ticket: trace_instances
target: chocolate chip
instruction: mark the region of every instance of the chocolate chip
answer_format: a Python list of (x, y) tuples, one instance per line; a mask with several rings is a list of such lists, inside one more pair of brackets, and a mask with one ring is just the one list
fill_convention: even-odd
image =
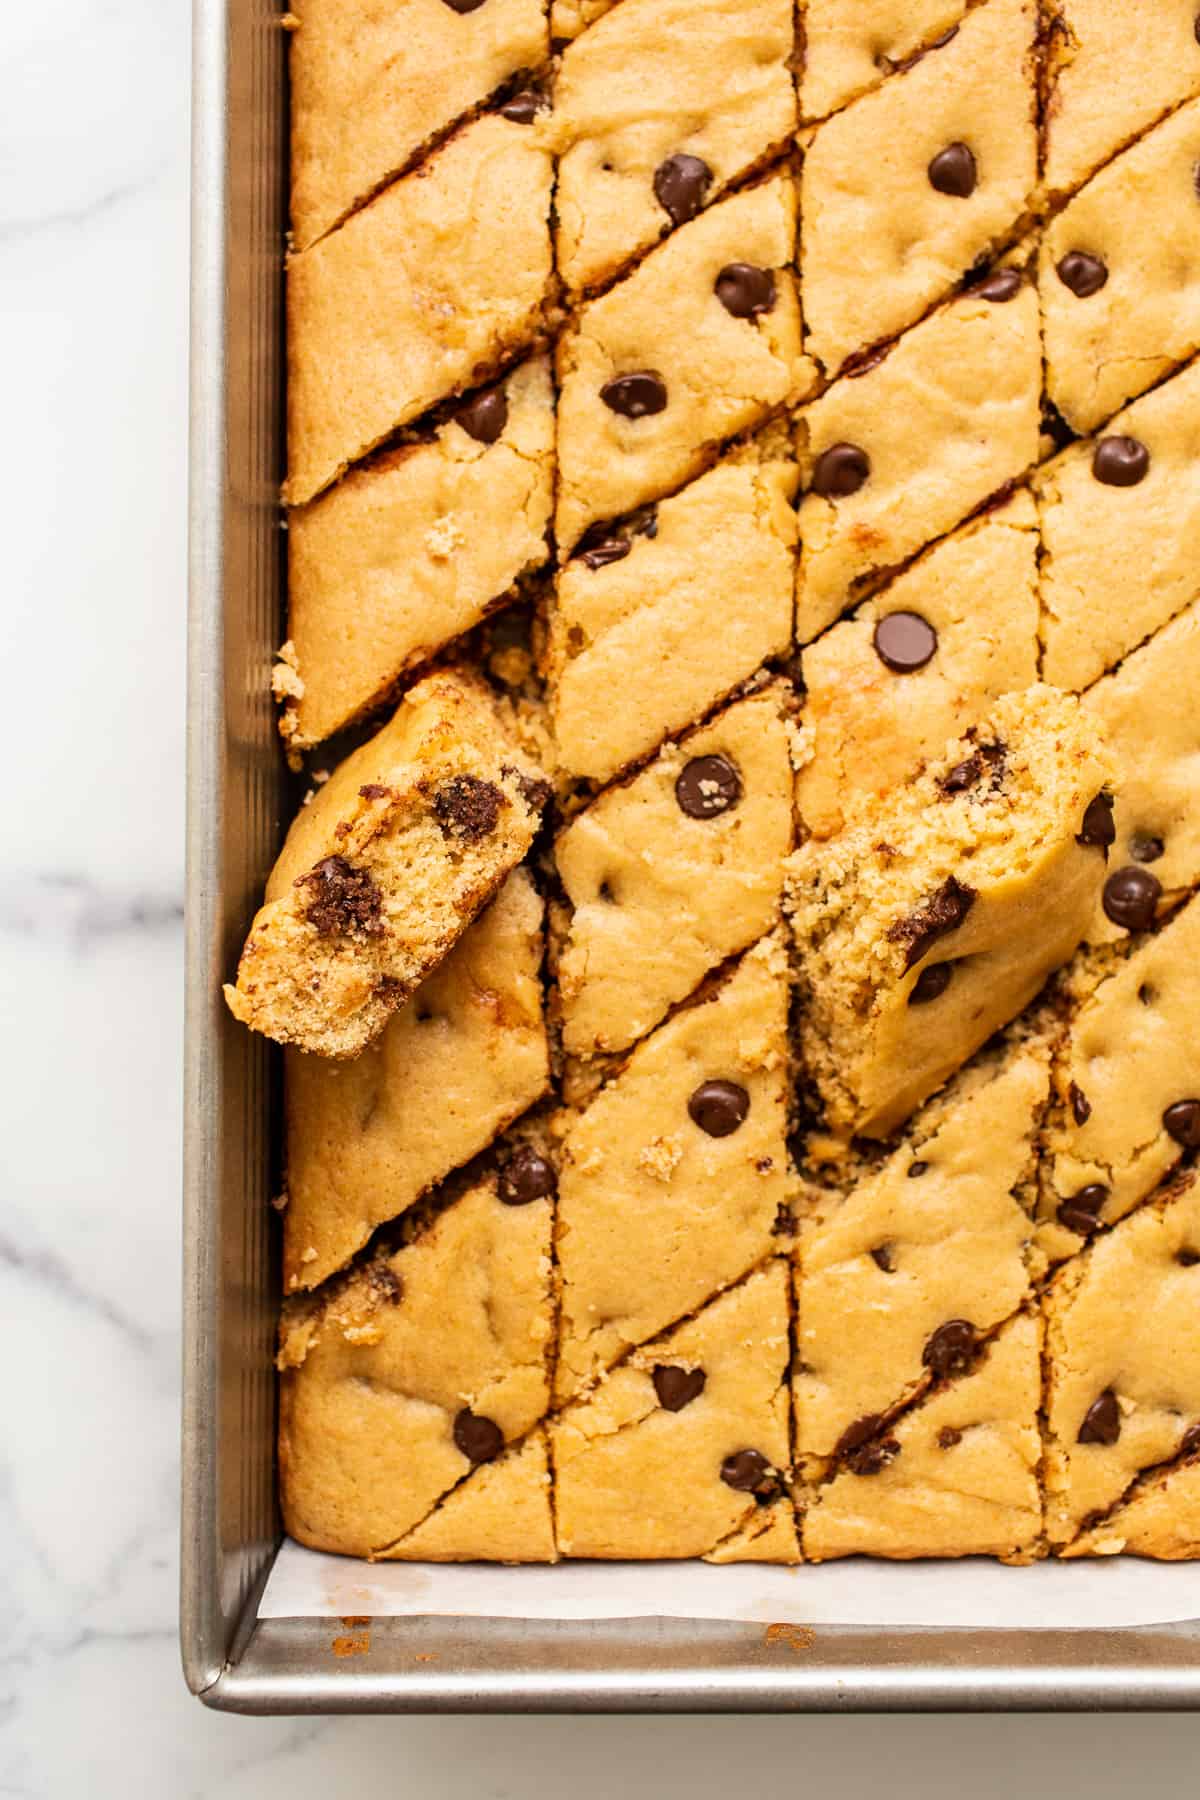
[(370, 800), (392, 798), (394, 791), (385, 785), (377, 783), (368, 783), (359, 787), (359, 797)]
[(795, 1225), (794, 1215), (790, 1206), (782, 1202), (777, 1205), (776, 1215), (771, 1227), (772, 1234), (779, 1236), (789, 1235), (794, 1231)]
[(851, 1450), (844, 1458), (845, 1467), (851, 1472), (861, 1477), (869, 1477), (879, 1474), (900, 1453), (899, 1441), (892, 1436), (867, 1442), (859, 1448)]
[(962, 1440), (962, 1431), (948, 1425), (939, 1431), (937, 1440), (939, 1447), (945, 1450), (957, 1446)]
[(532, 811), (542, 812), (553, 797), (554, 791), (553, 784), (545, 777), (535, 777), (509, 764), (504, 764), (501, 768), (501, 774), (513, 780), (526, 804)]
[(694, 1123), (708, 1135), (715, 1138), (722, 1138), (735, 1132), (747, 1117), (750, 1109), (750, 1097), (746, 1089), (737, 1083), (722, 1079), (714, 1079), (700, 1083), (688, 1100), (688, 1112)]
[(1200, 13), (1198, 13), (1194, 25), (1194, 35), (1198, 43), (1200, 43)]
[(1200, 1147), (1200, 1099), (1189, 1098), (1178, 1101), (1167, 1107), (1162, 1116), (1162, 1123), (1169, 1136), (1183, 1147), (1190, 1149)]
[(1063, 256), (1056, 265), (1056, 272), (1060, 280), (1076, 297), (1087, 298), (1100, 291), (1109, 279), (1107, 265), (1098, 257), (1082, 251), (1072, 251)]
[(975, 1328), (965, 1319), (953, 1319), (938, 1327), (925, 1344), (922, 1354), (922, 1362), (936, 1378), (942, 1379), (966, 1372), (974, 1362), (979, 1348)]
[(468, 1408), (463, 1408), (455, 1417), (453, 1431), (454, 1442), (463, 1455), (473, 1464), (485, 1463), (495, 1458), (504, 1447), (503, 1432), (494, 1421), (484, 1416), (475, 1414)]
[(700, 1395), (706, 1385), (706, 1372), (702, 1369), (690, 1369), (673, 1365), (657, 1364), (652, 1371), (652, 1380), (659, 1403), (666, 1410), (676, 1414)]
[(377, 936), (385, 931), (382, 915), (382, 895), (368, 871), (354, 866), (341, 856), (333, 855), (321, 860), (306, 874), (296, 879), (294, 887), (308, 889), (310, 896), (305, 907), (305, 917), (320, 936), (354, 935)]
[(968, 915), (976, 897), (976, 891), (950, 875), (914, 912), (890, 925), (887, 934), (889, 941), (907, 944), (904, 969), (909, 970), (926, 955), (936, 942), (959, 927)]
[(890, 1273), (894, 1272), (895, 1268), (893, 1245), (886, 1243), (873, 1248), (869, 1253), (878, 1268), (883, 1272)]
[(624, 418), (635, 419), (662, 412), (667, 406), (667, 388), (661, 377), (655, 371), (638, 371), (608, 380), (600, 390), (602, 401), (613, 411)]
[(685, 814), (694, 819), (709, 819), (735, 807), (743, 796), (742, 780), (736, 767), (725, 755), (715, 754), (690, 759), (675, 782), (675, 793), (678, 805)]
[(1130, 931), (1151, 929), (1155, 921), (1157, 903), (1162, 891), (1161, 885), (1154, 875), (1143, 869), (1128, 866), (1117, 870), (1109, 876), (1104, 885), (1102, 897), (1103, 910), (1112, 923)]
[(926, 1173), (929, 1166), (928, 1162), (919, 1159), (913, 1161), (909, 1166), (907, 1173), (907, 1178), (910, 1179), (918, 1178)]
[(720, 1472), (722, 1482), (737, 1491), (750, 1492), (764, 1498), (772, 1498), (778, 1493), (778, 1483), (765, 1456), (753, 1449), (744, 1449), (724, 1457)]
[(907, 1004), (910, 1006), (927, 1004), (941, 997), (949, 986), (952, 976), (952, 963), (944, 962), (925, 968), (921, 973), (909, 994)]
[(628, 556), (632, 547), (630, 540), (614, 533), (606, 524), (589, 528), (580, 540), (573, 554), (589, 568), (594, 570), (623, 559)]
[(1003, 268), (993, 273), (986, 278), (973, 290), (976, 295), (991, 303), (1006, 303), (1014, 298), (1022, 286), (1022, 277), (1020, 272), (1013, 268)]
[(522, 1144), (515, 1149), (500, 1171), (497, 1190), (499, 1199), (508, 1206), (522, 1206), (553, 1195), (558, 1187), (554, 1165), (531, 1144)]
[(1081, 1127), (1087, 1122), (1091, 1115), (1092, 1109), (1091, 1104), (1082, 1089), (1072, 1080), (1068, 1090), (1068, 1097), (1075, 1123)]
[(956, 141), (935, 155), (928, 164), (928, 179), (935, 190), (947, 196), (965, 198), (973, 193), (977, 184), (977, 166), (972, 152), (966, 144)]
[(1150, 464), (1149, 452), (1141, 441), (1129, 435), (1112, 435), (1100, 439), (1093, 454), (1092, 471), (1094, 478), (1103, 484), (1121, 488), (1127, 488), (1139, 484), (1148, 472)]
[(1057, 1221), (1067, 1229), (1085, 1237), (1092, 1235), (1099, 1228), (1101, 1211), (1109, 1196), (1109, 1189), (1101, 1183), (1090, 1183), (1081, 1188), (1076, 1194), (1061, 1202), (1056, 1211)]
[(881, 1414), (871, 1413), (861, 1417), (847, 1426), (835, 1444), (833, 1452), (834, 1458), (839, 1458), (859, 1448), (870, 1440), (882, 1428), (883, 1418)]
[(511, 122), (522, 124), (532, 123), (538, 112), (545, 109), (548, 104), (545, 94), (536, 89), (526, 89), (516, 93), (500, 107), (501, 115)]
[(490, 446), (498, 440), (508, 420), (508, 399), (503, 387), (495, 387), (479, 393), (458, 410), (456, 417), (458, 423), (474, 440)]
[(1180, 1442), (1177, 1456), (1181, 1458), (1188, 1458), (1200, 1452), (1200, 1420), (1192, 1424), (1185, 1432)]
[(812, 492), (827, 498), (846, 497), (858, 491), (868, 479), (870, 472), (870, 461), (866, 452), (856, 445), (839, 441), (823, 451), (816, 461), (810, 486)]
[(1002, 782), (1006, 759), (1006, 748), (1002, 743), (980, 745), (968, 758), (951, 768), (939, 783), (940, 792), (947, 797), (969, 791), (980, 783), (987, 773), (991, 778), (991, 791), (996, 791)]
[(664, 160), (656, 169), (653, 179), (653, 190), (656, 198), (676, 226), (693, 219), (702, 208), (712, 177), (712, 170), (701, 158), (685, 153), (677, 153)]
[(1135, 862), (1145, 864), (1159, 860), (1163, 855), (1165, 846), (1162, 838), (1143, 834), (1134, 834), (1130, 843), (1130, 854)]
[(485, 0), (443, 0), (445, 4), (453, 11), (461, 15), (468, 14), (476, 10), (483, 4)]
[(714, 292), (728, 313), (737, 318), (748, 318), (771, 311), (776, 303), (776, 279), (772, 270), (743, 262), (733, 262), (722, 268), (715, 281)]
[(1115, 841), (1116, 831), (1113, 814), (1115, 801), (1111, 795), (1101, 792), (1090, 801), (1085, 811), (1081, 827), (1076, 839), (1080, 845), (1107, 848)]
[(1175, 1253), (1175, 1262), (1186, 1269), (1200, 1265), (1200, 1252), (1189, 1247), (1183, 1247)]
[(443, 783), (434, 794), (432, 807), (444, 836), (474, 843), (489, 835), (496, 827), (505, 799), (503, 791), (494, 784), (471, 775), (457, 775)]
[(921, 669), (933, 658), (938, 646), (938, 637), (934, 628), (919, 614), (908, 611), (897, 611), (886, 615), (877, 622), (873, 635), (873, 646), (880, 660), (895, 673), (909, 673)]
[(1110, 1447), (1119, 1440), (1121, 1429), (1121, 1418), (1120, 1409), (1115, 1394), (1108, 1388), (1090, 1405), (1077, 1434), (1077, 1442), (1083, 1444), (1094, 1443)]

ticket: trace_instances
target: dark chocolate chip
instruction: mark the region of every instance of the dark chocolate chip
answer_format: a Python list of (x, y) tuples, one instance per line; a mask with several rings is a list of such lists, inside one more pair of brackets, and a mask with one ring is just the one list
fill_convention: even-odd
[(1155, 862), (1161, 858), (1164, 852), (1164, 840), (1160, 837), (1134, 833), (1130, 843), (1130, 854), (1135, 862), (1143, 864)]
[(890, 1273), (895, 1271), (894, 1252), (893, 1246), (889, 1243), (885, 1243), (871, 1249), (869, 1253), (876, 1266), (883, 1272)]
[(656, 198), (676, 226), (693, 219), (701, 210), (712, 179), (712, 169), (701, 159), (688, 153), (677, 153), (664, 160), (656, 169), (653, 179), (653, 190)]
[(1148, 472), (1150, 464), (1149, 452), (1141, 441), (1129, 435), (1111, 435), (1100, 439), (1093, 454), (1092, 471), (1094, 478), (1103, 484), (1126, 489), (1139, 484)]
[(332, 855), (319, 862), (306, 874), (296, 879), (294, 887), (309, 889), (309, 896), (305, 908), (306, 919), (321, 936), (355, 935), (378, 936), (385, 930), (382, 914), (382, 895), (368, 871), (354, 866), (341, 856)]
[(1200, 1147), (1200, 1099), (1188, 1098), (1176, 1102), (1166, 1108), (1162, 1115), (1162, 1123), (1169, 1136), (1183, 1147), (1191, 1149)]
[(461, 15), (468, 14), (476, 10), (483, 4), (485, 0), (443, 0), (445, 4), (452, 10)]
[(735, 1132), (747, 1117), (750, 1109), (750, 1097), (746, 1089), (737, 1083), (722, 1079), (714, 1079), (700, 1083), (688, 1100), (688, 1112), (694, 1123), (708, 1135), (718, 1139)]
[(776, 1215), (771, 1228), (773, 1234), (779, 1236), (788, 1236), (794, 1231), (795, 1225), (794, 1215), (790, 1206), (785, 1203), (779, 1203), (776, 1210)]
[(486, 445), (496, 443), (503, 431), (508, 419), (508, 402), (504, 387), (495, 387), (481, 392), (459, 409), (456, 415), (458, 424), (475, 440)]
[(545, 777), (535, 777), (511, 765), (504, 764), (500, 772), (513, 780), (526, 804), (533, 811), (542, 812), (553, 798), (554, 791), (553, 784)]
[(1128, 866), (1117, 870), (1109, 876), (1104, 885), (1102, 897), (1103, 910), (1111, 922), (1129, 931), (1147, 930), (1154, 926), (1156, 907), (1162, 891), (1161, 885), (1155, 876), (1144, 869)]
[(496, 827), (505, 799), (503, 791), (494, 784), (471, 775), (457, 775), (442, 784), (434, 794), (432, 807), (444, 836), (468, 842), (476, 842), (489, 835)]
[(734, 262), (723, 267), (716, 278), (714, 292), (728, 313), (737, 318), (749, 318), (771, 311), (776, 303), (776, 278), (772, 270), (744, 262)]
[(1081, 1188), (1077, 1193), (1061, 1202), (1056, 1211), (1056, 1218), (1065, 1228), (1085, 1237), (1091, 1236), (1099, 1227), (1101, 1211), (1109, 1196), (1109, 1189), (1101, 1183), (1090, 1183)]
[(510, 1206), (522, 1206), (555, 1194), (557, 1187), (557, 1177), (553, 1164), (532, 1145), (522, 1144), (516, 1148), (501, 1169), (498, 1180), (498, 1196), (503, 1203)]
[(1003, 268), (986, 277), (973, 291), (981, 298), (992, 303), (1006, 303), (1014, 298), (1022, 286), (1021, 272), (1013, 268)]
[(455, 1417), (453, 1428), (454, 1441), (458, 1449), (473, 1464), (485, 1463), (495, 1458), (504, 1447), (503, 1433), (495, 1421), (485, 1416), (475, 1414), (468, 1408), (463, 1408)]
[(1093, 1443), (1111, 1447), (1118, 1441), (1121, 1431), (1121, 1415), (1117, 1398), (1111, 1389), (1106, 1389), (1092, 1404), (1086, 1413), (1077, 1435), (1077, 1441), (1082, 1444)]
[(500, 107), (502, 117), (512, 122), (523, 124), (532, 123), (538, 112), (543, 110), (549, 105), (545, 94), (536, 89), (525, 89), (516, 93)]
[(624, 418), (635, 419), (662, 412), (667, 406), (667, 388), (661, 377), (655, 371), (637, 371), (608, 380), (600, 390), (602, 401), (613, 411)]
[(1076, 840), (1080, 845), (1099, 847), (1106, 849), (1115, 841), (1116, 831), (1114, 819), (1114, 798), (1109, 794), (1101, 792), (1090, 801), (1085, 811), (1081, 827)]
[(947, 961), (924, 968), (909, 994), (907, 1004), (911, 1006), (927, 1004), (939, 998), (944, 994), (951, 982), (953, 965)]
[(741, 799), (743, 790), (739, 771), (730, 759), (719, 753), (690, 759), (676, 779), (675, 794), (680, 809), (692, 819), (709, 819), (735, 807)]
[(1101, 258), (1082, 251), (1072, 251), (1063, 256), (1056, 266), (1056, 272), (1061, 282), (1078, 298), (1087, 298), (1100, 291), (1108, 281), (1108, 268)]
[(965, 198), (973, 193), (977, 184), (977, 168), (973, 153), (965, 143), (956, 141), (935, 155), (928, 164), (928, 179), (935, 190), (947, 196)]
[(632, 547), (630, 540), (613, 532), (607, 524), (590, 527), (580, 540), (573, 554), (590, 569), (597, 569), (623, 559), (628, 556)]
[(1177, 1454), (1180, 1458), (1187, 1458), (1200, 1453), (1200, 1420), (1192, 1424), (1185, 1432), (1181, 1440)]
[(867, 1442), (882, 1428), (883, 1418), (881, 1414), (873, 1413), (860, 1417), (845, 1428), (834, 1447), (833, 1456), (837, 1458), (857, 1449)]
[(913, 1161), (909, 1166), (907, 1173), (907, 1178), (911, 1179), (918, 1178), (926, 1173), (929, 1166), (928, 1162), (920, 1159)]
[(907, 944), (904, 966), (906, 971), (916, 965), (941, 938), (957, 929), (967, 917), (977, 895), (974, 889), (951, 876), (910, 914), (892, 924), (887, 933), (889, 941)]
[(724, 1457), (720, 1472), (722, 1482), (737, 1491), (750, 1492), (765, 1498), (773, 1497), (778, 1491), (778, 1482), (766, 1457), (754, 1449), (744, 1449)]
[(874, 1439), (847, 1453), (844, 1458), (845, 1467), (851, 1472), (861, 1477), (869, 1477), (879, 1474), (899, 1454), (900, 1446), (898, 1440), (892, 1437)]
[(960, 1375), (970, 1368), (977, 1356), (979, 1347), (975, 1328), (965, 1319), (953, 1319), (938, 1327), (929, 1338), (922, 1351), (922, 1362), (936, 1378), (946, 1378), (952, 1375)]
[(816, 461), (810, 486), (812, 492), (827, 498), (847, 497), (858, 491), (868, 479), (870, 472), (870, 461), (866, 452), (858, 446), (845, 442), (838, 442), (823, 451)]
[(659, 1403), (667, 1411), (677, 1413), (698, 1397), (706, 1385), (706, 1372), (702, 1369), (690, 1369), (674, 1365), (657, 1364), (652, 1371), (652, 1380)]
[(1176, 1252), (1175, 1259), (1176, 1263), (1185, 1268), (1189, 1268), (1200, 1265), (1200, 1252), (1189, 1247), (1182, 1247)]
[(1069, 1085), (1068, 1096), (1073, 1117), (1077, 1125), (1082, 1127), (1090, 1118), (1092, 1110), (1091, 1104), (1083, 1091), (1073, 1080)]
[(873, 633), (873, 647), (884, 665), (895, 673), (910, 673), (921, 669), (933, 658), (938, 646), (938, 637), (934, 628), (919, 614), (908, 611), (895, 611), (878, 620)]
[(937, 1440), (939, 1447), (945, 1450), (957, 1446), (962, 1440), (962, 1431), (950, 1426), (945, 1426), (939, 1431)]
[(1002, 783), (1006, 760), (1006, 748), (1002, 743), (981, 745), (959, 764), (953, 766), (939, 782), (940, 791), (946, 796), (969, 791), (980, 783), (987, 773), (991, 779), (991, 791), (996, 791)]

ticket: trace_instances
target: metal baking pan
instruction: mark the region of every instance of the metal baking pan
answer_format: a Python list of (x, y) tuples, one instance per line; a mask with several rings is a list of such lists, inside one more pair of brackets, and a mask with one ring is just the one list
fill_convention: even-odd
[(1200, 1624), (1114, 1630), (887, 1630), (819, 1628), (805, 1649), (756, 1627), (666, 1620), (556, 1624), (438, 1618), (376, 1620), (369, 1656), (335, 1657), (331, 1619), (256, 1620), (256, 1603), (280, 1540), (274, 1464), (275, 1393), (272, 1360), (278, 1274), (270, 1202), (276, 1142), (277, 1061), (266, 1045), (234, 1023), (219, 995), (282, 833), (287, 785), (268, 693), (272, 654), (281, 634), (282, 559), (276, 500), (282, 468), (282, 291), (287, 105), (284, 36), (272, 0), (195, 0), (187, 1013), (185, 1126), (183, 1499), (181, 1637), (187, 1683), (211, 1706), (240, 1712), (437, 1711), (1164, 1709), (1200, 1707)]

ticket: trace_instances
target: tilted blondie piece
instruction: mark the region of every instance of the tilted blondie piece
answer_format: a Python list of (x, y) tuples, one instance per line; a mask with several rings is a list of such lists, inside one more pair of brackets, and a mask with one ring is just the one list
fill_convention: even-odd
[(1151, 14), (1139, 0), (1050, 0), (1045, 21), (1046, 56), (1043, 181), (1053, 194), (1077, 188), (1098, 167), (1177, 104), (1200, 92), (1200, 48), (1193, 0), (1157, 0)]
[(822, 1098), (829, 1127), (839, 1133), (884, 1137), (996, 1030), (1029, 1003), (1050, 972), (1066, 960), (1086, 931), (1103, 873), (1103, 846), (1087, 830), (1085, 814), (1112, 779), (1112, 765), (1094, 724), (1073, 700), (1042, 686), (1000, 700), (987, 720), (913, 781), (881, 802), (870, 818), (826, 842), (811, 840), (792, 855), (790, 880), (801, 1005), (800, 1042), (807, 1069)]
[(776, 1218), (790, 1191), (785, 1135), (788, 1077), (786, 957), (775, 935), (749, 950), (729, 977), (665, 1023), (632, 1051), (626, 1064), (572, 1121), (564, 1134), (559, 1178), (558, 1263), (561, 1287), (561, 1322), (556, 1384), (559, 1400), (571, 1399), (632, 1348), (666, 1329), (752, 1269), (771, 1252)]
[(550, 209), (552, 158), (526, 126), (486, 114), (449, 139), (420, 169), (391, 184), (333, 235), (291, 259), (288, 270), (288, 476), (284, 496), (292, 506), (306, 502), (394, 431), (451, 394), (480, 381), (538, 333), (551, 274)]
[(1047, 225), (1041, 241), (1039, 280), (1044, 320), (1047, 393), (1073, 430), (1089, 433), (1131, 398), (1147, 389), (1200, 347), (1200, 215), (1193, 173), (1200, 158), (1200, 102), (1192, 100), (1103, 168)]
[(803, 1554), (812, 1561), (862, 1554), (895, 1559), (987, 1555), (1012, 1563), (1026, 1563), (1037, 1555), (1043, 1520), (1038, 1478), (1041, 1449), (1038, 1415), (1041, 1393), (1041, 1324), (1036, 1313), (1021, 1312), (985, 1343), (966, 1372), (942, 1384), (853, 1452), (809, 1498), (803, 1521)]
[(805, 152), (801, 181), (801, 281), (808, 352), (832, 375), (851, 353), (895, 335), (958, 285), (966, 271), (1020, 231), (1037, 182), (1036, 77), (1033, 52), (1037, 26), (1037, 0), (991, 0), (967, 13), (951, 42), (818, 126)]
[(539, 358), (522, 366), (504, 381), (471, 397), (431, 441), (412, 443), (382, 454), (289, 518), (288, 639), (276, 685), (286, 703), (280, 729), (293, 750), (305, 749), (336, 732), (380, 700), (405, 671), (436, 653), (504, 600), (522, 575), (545, 563), (553, 491), (554, 415), (548, 365)]
[(1028, 1249), (1032, 1233), (1036, 1138), (1049, 1094), (1049, 1044), (1036, 1038), (982, 1056), (919, 1115), (889, 1158), (844, 1193), (815, 1189), (806, 1194), (797, 1256), (798, 1365), (793, 1384), (798, 1459), (811, 1480), (876, 1437), (892, 1414), (937, 1381), (973, 1367), (984, 1339), (1029, 1299), (1033, 1272)]
[(399, 172), (430, 139), (483, 101), (518, 71), (538, 68), (549, 56), (548, 24), (543, 0), (401, 0), (383, 7), (360, 0), (297, 0), (291, 10), (290, 79), (292, 229), (297, 248), (307, 246)]
[(1041, 360), (1037, 300), (1032, 288), (1007, 269), (914, 327), (893, 348), (853, 377), (845, 376), (797, 416), (797, 443), (804, 495), (798, 511), (802, 547), (797, 602), (797, 638), (805, 644), (828, 626), (868, 588), (1022, 474), (1038, 457)]
[(1073, 1013), (1055, 1067), (1056, 1103), (1048, 1125), (1043, 1158), (1042, 1243), (1052, 1257), (1067, 1254), (1101, 1225), (1120, 1218), (1159, 1183), (1186, 1150), (1200, 1147), (1200, 1043), (1196, 1023), (1200, 1006), (1200, 902), (1193, 900), (1168, 924), (1146, 939), (1104, 975)]
[(1193, 1560), (1200, 1557), (1200, 1432), (1196, 1433), (1184, 1453), (1171, 1463), (1138, 1480), (1119, 1503), (1094, 1526), (1085, 1529), (1058, 1553), (1065, 1559), (1095, 1555), (1131, 1554), (1164, 1561)]
[(792, 842), (792, 773), (781, 683), (736, 703), (665, 751), (632, 779), (607, 791), (568, 825), (555, 845), (558, 871), (574, 911), (558, 968), (564, 1047), (572, 1055), (623, 1049), (659, 1022), (670, 1006), (686, 998), (710, 970), (764, 935), (778, 919), (784, 861)]
[(1095, 943), (1125, 937), (1130, 899), (1148, 914), (1160, 915), (1200, 882), (1200, 713), (1195, 700), (1200, 691), (1200, 602), (1195, 602), (1085, 694), (1083, 704), (1096, 719), (1119, 765), (1109, 855), (1110, 869), (1088, 938)]
[(287, 1140), (287, 1205), (284, 1211), (283, 1279), (286, 1290), (314, 1286), (351, 1258), (379, 1224), (408, 1210), (426, 1190), (485, 1148), (500, 1131), (541, 1097), (549, 1084), (549, 1057), (541, 993), (542, 905), (526, 872), (517, 869), (447, 956), (365, 1050), (346, 1062), (289, 1051), (286, 1064)]
[(920, 56), (949, 44), (969, 5), (969, 0), (807, 0), (804, 10), (804, 57), (800, 77), (801, 115), (806, 120), (820, 120), (893, 74), (912, 65)]
[(387, 726), (344, 761), (295, 818), (242, 951), (236, 985), (224, 988), (230, 1009), (249, 1028), (324, 1056), (353, 1056), (368, 1043), (456, 941), (532, 843), (550, 787), (523, 749), (481, 681), (448, 671), (430, 675), (407, 693)]
[[(289, 1305), (281, 1327), (280, 1461), (284, 1518), (289, 1535), (315, 1548), (368, 1556), (392, 1555), (446, 1494), (530, 1430), (546, 1411), (551, 1334), (551, 1200), (545, 1197), (505, 1205), (493, 1176), (471, 1188), (439, 1214), (415, 1241), (355, 1272), (325, 1294)], [(537, 1537), (530, 1534), (529, 1560), (541, 1560)]]
[(802, 721), (808, 755), (797, 780), (797, 802), (805, 829), (815, 837), (831, 837), (874, 800), (893, 789), (980, 720), (1002, 695), (1029, 687), (1038, 679), (1037, 515), (1029, 494), (1021, 489), (1004, 505), (973, 520), (921, 555), (902, 575), (803, 650), (801, 667), (805, 696)]
[(1067, 1545), (1079, 1531), (1094, 1531), (1144, 1471), (1196, 1448), (1200, 1433), (1200, 1334), (1195, 1326), (1200, 1299), (1200, 1185), (1192, 1172), (1098, 1240), (1057, 1274), (1046, 1297), (1048, 1383), (1046, 1401), (1047, 1440), (1044, 1470), (1048, 1536), (1054, 1545)]
[(786, 1262), (778, 1257), (670, 1332), (637, 1349), (585, 1399), (568, 1407), (550, 1426), (559, 1549), (564, 1556), (591, 1558), (677, 1558), (710, 1555), (772, 1514), (769, 1543), (753, 1531), (734, 1560), (798, 1561), (795, 1527), (784, 1485), (788, 1468), (787, 1370), (789, 1354), (789, 1309)]
[(592, 522), (613, 520), (698, 474), (713, 447), (752, 426), (805, 390), (809, 365), (801, 354), (799, 317), (793, 273), (796, 198), (792, 181), (778, 177), (718, 202), (657, 246), (625, 281), (583, 307), (574, 326), (559, 339), (559, 489), (555, 528), (561, 551), (571, 550)]
[(1110, 421), (1103, 435), (1071, 445), (1037, 472), (1033, 488), (1038, 498), (1043, 549), (1040, 564), (1044, 679), (1077, 691), (1085, 687), (1200, 594), (1200, 570), (1193, 547), (1200, 533), (1200, 365), (1199, 361), (1139, 399)]
[(791, 645), (796, 517), (791, 503), (796, 470), (785, 445), (769, 434), (727, 457), (676, 495), (614, 527), (587, 534), (579, 551), (558, 573), (549, 647), (550, 708), (559, 762), (574, 775), (603, 781), (652, 751)]
[(794, 47), (792, 0), (624, 0), (565, 50), (555, 83), (553, 129), (559, 157), (556, 188), (557, 268), (573, 293), (601, 284), (668, 231), (692, 218), (729, 185), (785, 146), (796, 124), (795, 92), (790, 65)]

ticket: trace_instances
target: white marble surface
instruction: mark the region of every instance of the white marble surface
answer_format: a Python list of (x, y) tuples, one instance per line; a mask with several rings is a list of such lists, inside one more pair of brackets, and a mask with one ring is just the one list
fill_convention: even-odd
[(723, 1795), (742, 1790), (915, 1794), (926, 1800), (1077, 1789), (1092, 1799), (1194, 1787), (1197, 1726), (1187, 1719), (893, 1721), (441, 1720), (244, 1721), (207, 1714), (183, 1689), (175, 1646), (179, 1083), (182, 827), (188, 0), (38, 0), (26, 6), (5, 6), (0, 109), (0, 486), (6, 523), (0, 630), (8, 830), (0, 880), (0, 1158), (5, 1202), (0, 1234), (4, 1407), (0, 1459), (0, 1796), (298, 1800), (335, 1793), (459, 1796)]

